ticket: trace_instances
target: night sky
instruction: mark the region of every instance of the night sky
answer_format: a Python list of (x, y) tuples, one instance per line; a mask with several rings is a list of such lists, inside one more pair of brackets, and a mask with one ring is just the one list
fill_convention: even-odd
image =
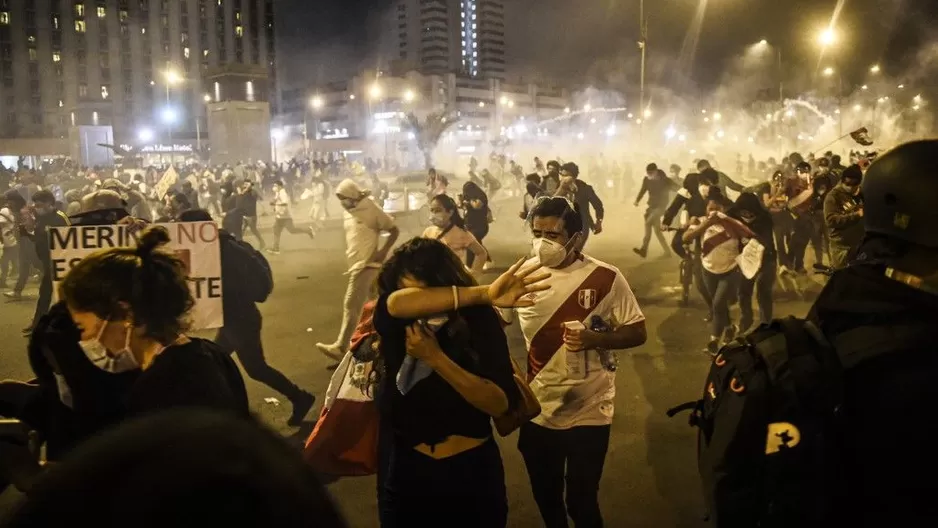
[[(676, 77), (688, 75), (701, 90), (710, 90), (726, 80), (724, 74), (742, 56), (747, 46), (764, 38), (782, 47), (786, 69), (799, 73), (816, 71), (819, 59), (816, 33), (828, 24), (838, 2), (834, 0), (709, 0), (693, 62), (682, 49), (700, 0), (646, 0), (649, 22), (649, 80), (666, 85)], [(509, 51), (515, 58), (512, 70), (528, 77), (536, 75), (581, 85), (611, 83), (637, 73), (638, 0), (509, 0), (507, 15)], [(367, 66), (376, 51), (381, 17), (393, 4), (393, 0), (277, 0), (282, 63), (287, 85), (301, 85), (338, 79)], [(938, 0), (846, 0), (836, 26), (842, 39), (826, 63), (836, 60), (851, 82), (860, 84), (869, 65), (880, 62), (887, 74), (909, 78), (938, 72)]]

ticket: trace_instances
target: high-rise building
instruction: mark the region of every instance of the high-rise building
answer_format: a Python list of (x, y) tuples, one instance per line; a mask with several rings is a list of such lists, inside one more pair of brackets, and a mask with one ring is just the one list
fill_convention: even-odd
[[(0, 0), (0, 138), (62, 138), (76, 125), (113, 125), (115, 142), (133, 142), (140, 130), (148, 129), (159, 138), (166, 121), (174, 121), (176, 137), (194, 135), (198, 122), (205, 128), (206, 102), (230, 99), (251, 101), (255, 94), (275, 94), (276, 57), (275, 53), (273, 0)], [(206, 72), (228, 67), (246, 68), (265, 78), (244, 81), (244, 93), (220, 94), (216, 83), (206, 83)]]
[(396, 48), (392, 46), (390, 59), (401, 62), (423, 73), (429, 74), (456, 73), (474, 77), (503, 79), (505, 75), (505, 29), (504, 0), (399, 0), (391, 18), (389, 30), (397, 44)]

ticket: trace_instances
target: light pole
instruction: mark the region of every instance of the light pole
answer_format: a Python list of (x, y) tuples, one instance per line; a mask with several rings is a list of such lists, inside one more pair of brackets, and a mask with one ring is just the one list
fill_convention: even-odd
[[(318, 140), (319, 128), (319, 112), (325, 104), (322, 97), (317, 95), (312, 98), (310, 105), (314, 114), (314, 129), (313, 140)], [(310, 146), (308, 132), (308, 126), (306, 122), (304, 122), (304, 139), (306, 150), (306, 156), (309, 160), (310, 152)], [(306, 112), (304, 112), (304, 116), (307, 116)]]
[[(837, 95), (838, 131), (838, 137), (843, 136), (843, 74), (831, 67), (828, 67), (823, 70), (823, 75), (827, 77), (831, 76), (836, 72), (838, 76)], [(838, 37), (836, 33), (832, 27), (829, 27), (819, 33), (818, 37), (818, 41), (821, 47), (822, 54), (836, 44)]]
[[(645, 80), (646, 64), (647, 42), (647, 21), (645, 15), (645, 0), (640, 0), (640, 34), (639, 47), (641, 51), (640, 82), (640, 104), (641, 112), (645, 112)], [(640, 124), (640, 138), (643, 134), (644, 125)]]
[(165, 72), (166, 110), (164, 110), (164, 121), (167, 126), (167, 135), (171, 148), (170, 161), (170, 165), (174, 165), (174, 157), (175, 151), (172, 126), (172, 123), (175, 119), (175, 113), (171, 110), (170, 92), (171, 86), (182, 81), (182, 78), (174, 71), (170, 69)]

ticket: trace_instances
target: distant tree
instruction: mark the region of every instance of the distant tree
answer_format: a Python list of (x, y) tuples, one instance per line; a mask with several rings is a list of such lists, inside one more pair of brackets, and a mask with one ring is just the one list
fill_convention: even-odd
[(412, 112), (405, 115), (407, 129), (415, 135), (418, 149), (420, 150), (424, 157), (426, 168), (434, 167), (432, 157), (435, 150), (444, 133), (458, 121), (457, 117), (447, 112), (433, 112), (427, 115), (422, 121)]

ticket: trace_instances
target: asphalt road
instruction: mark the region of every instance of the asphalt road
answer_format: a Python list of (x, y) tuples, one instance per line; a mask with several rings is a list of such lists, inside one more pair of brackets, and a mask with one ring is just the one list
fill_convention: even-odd
[[(642, 261), (630, 251), (641, 237), (641, 211), (629, 204), (607, 203), (606, 232), (590, 238), (586, 253), (619, 267), (627, 277), (646, 315), (649, 334), (647, 344), (621, 355), (617, 379), (616, 414), (599, 497), (608, 527), (665, 527), (702, 526), (703, 510), (695, 466), (695, 431), (688, 426), (684, 416), (669, 420), (664, 411), (673, 406), (699, 397), (710, 360), (701, 352), (708, 335), (701, 306), (678, 308), (677, 259), (659, 260), (660, 251), (653, 239), (650, 260)], [(269, 362), (320, 399), (330, 381), (329, 361), (314, 348), (315, 341), (332, 342), (339, 326), (345, 285), (344, 237), (335, 223), (312, 242), (305, 236), (284, 234), (281, 254), (270, 258), (275, 272), (275, 293), (262, 307), (265, 325), (263, 337)], [(30, 376), (21, 329), (26, 325), (34, 307), (31, 301), (0, 304), (0, 377), (22, 379)], [(500, 441), (506, 472), (512, 527), (541, 526), (514, 435)], [(342, 479), (328, 486), (354, 528), (378, 526), (374, 477)], [(496, 209), (497, 221), (486, 243), (501, 270), (529, 250), (529, 242), (511, 200)], [(247, 385), (255, 412), (275, 429), (301, 446), (312, 427), (312, 422), (296, 429), (286, 426), (290, 403), (266, 403), (265, 398), (281, 398), (267, 387), (249, 380)], [(805, 314), (809, 305), (802, 300), (778, 302), (776, 316)], [(508, 329), (513, 355), (521, 360), (526, 353), (517, 327)], [(400, 219), (405, 238), (420, 233), (414, 217)], [(308, 419), (312, 420), (318, 414), (318, 403)], [(35, 283), (26, 292), (35, 294)]]

